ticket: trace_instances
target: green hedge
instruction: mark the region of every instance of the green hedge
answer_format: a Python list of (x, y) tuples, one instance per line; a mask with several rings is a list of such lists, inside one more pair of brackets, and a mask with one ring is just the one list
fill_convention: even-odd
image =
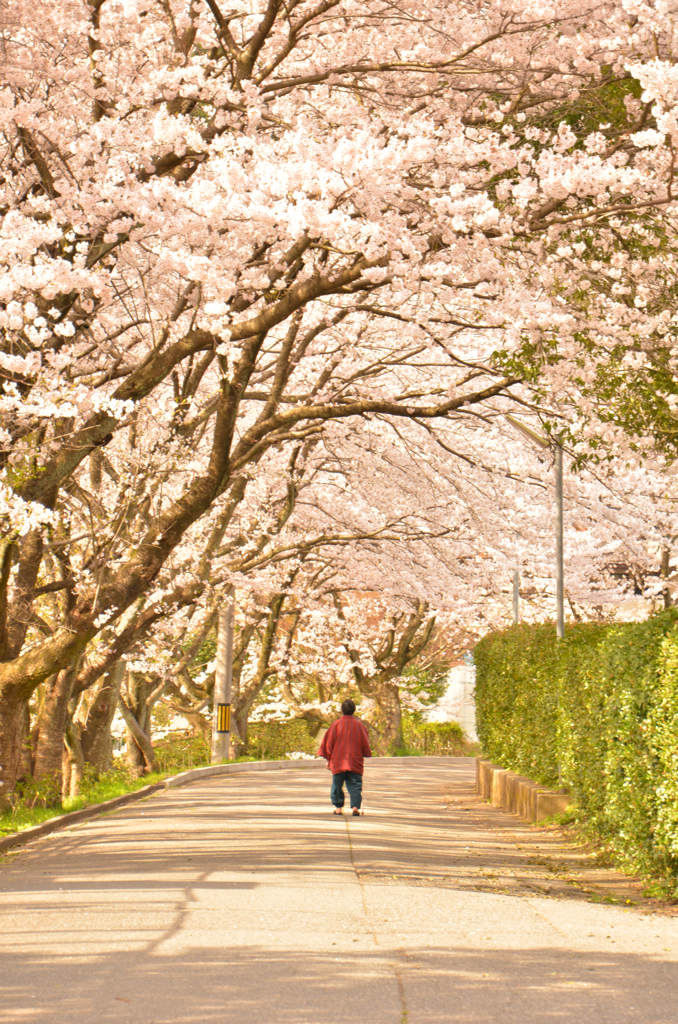
[(468, 753), (469, 744), (465, 737), (462, 727), (456, 722), (429, 723), (418, 721), (405, 713), (403, 717), (403, 736), (406, 748), (416, 753), (425, 755), (462, 756)]
[(477, 729), (485, 757), (552, 787), (561, 784), (572, 792), (577, 812), (610, 847), (620, 862), (631, 869), (667, 879), (671, 892), (678, 895), (678, 611), (671, 609), (641, 623), (606, 625), (582, 624), (569, 627), (563, 640), (557, 641), (553, 624), (514, 627), (485, 637), (475, 648)]
[(257, 759), (284, 759), (288, 753), (297, 751), (316, 755), (320, 742), (311, 733), (307, 722), (303, 719), (278, 722), (254, 722), (249, 724), (246, 754)]

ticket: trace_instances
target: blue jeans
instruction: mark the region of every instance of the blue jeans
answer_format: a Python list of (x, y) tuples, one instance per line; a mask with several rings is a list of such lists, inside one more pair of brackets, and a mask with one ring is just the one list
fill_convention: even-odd
[(334, 806), (338, 808), (343, 807), (344, 803), (344, 793), (343, 788), (345, 782), (350, 799), (351, 808), (360, 808), (362, 801), (362, 776), (356, 772), (346, 771), (333, 774), (331, 790), (331, 801)]

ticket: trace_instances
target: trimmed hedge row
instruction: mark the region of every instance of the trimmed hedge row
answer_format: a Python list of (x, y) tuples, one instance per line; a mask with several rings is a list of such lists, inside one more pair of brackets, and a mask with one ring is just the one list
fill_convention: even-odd
[(553, 624), (515, 626), (503, 632), (486, 636), (475, 648), (477, 729), (485, 757), (549, 786), (563, 785), (572, 793), (579, 815), (607, 842), (621, 862), (630, 869), (665, 878), (674, 894), (678, 894), (678, 611), (671, 609), (644, 622), (609, 625), (583, 624), (567, 627), (565, 639), (557, 641)]

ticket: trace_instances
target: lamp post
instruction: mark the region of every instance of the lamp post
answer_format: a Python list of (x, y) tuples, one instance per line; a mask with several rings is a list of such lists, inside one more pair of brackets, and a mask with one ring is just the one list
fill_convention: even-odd
[[(514, 428), (531, 442), (541, 449), (554, 449), (555, 458), (556, 522), (556, 593), (557, 615), (557, 637), (561, 640), (564, 636), (564, 563), (563, 540), (563, 466), (562, 445), (530, 427), (512, 415), (506, 414), (506, 419)], [(514, 621), (517, 621), (516, 612), (515, 579), (514, 575)]]

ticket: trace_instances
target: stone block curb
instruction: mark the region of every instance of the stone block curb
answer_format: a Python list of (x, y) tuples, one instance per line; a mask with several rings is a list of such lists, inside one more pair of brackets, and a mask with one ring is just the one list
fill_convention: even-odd
[[(159, 791), (178, 787), (206, 777), (251, 771), (263, 771), (289, 769), (326, 768), (326, 762), (323, 758), (310, 759), (241, 762), (204, 766), (189, 770), (121, 796), (49, 819), (36, 826), (0, 838), (0, 851), (16, 846), (23, 845), (39, 837), (112, 811), (127, 804), (141, 800)], [(444, 761), (449, 759), (442, 756), (424, 756), (420, 757), (372, 757), (371, 762), (387, 761), (396, 763), (424, 761)]]
[(495, 807), (507, 810), (526, 820), (534, 823), (564, 812), (569, 808), (571, 800), (568, 792), (551, 790), (525, 777), (510, 771), (481, 758), (476, 758), (476, 792)]

